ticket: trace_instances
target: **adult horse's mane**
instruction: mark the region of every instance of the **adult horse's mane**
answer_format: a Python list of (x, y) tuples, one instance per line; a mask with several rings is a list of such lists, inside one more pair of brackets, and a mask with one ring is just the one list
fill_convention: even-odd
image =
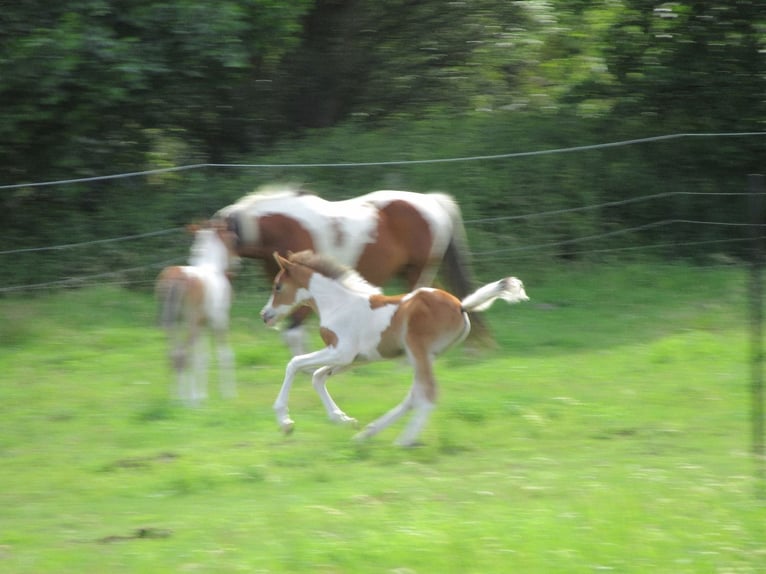
[(248, 194), (239, 199), (232, 207), (241, 208), (247, 208), (266, 201), (309, 195), (315, 195), (312, 191), (308, 190), (300, 185), (294, 184), (272, 184), (263, 186)]
[(338, 282), (349, 289), (355, 292), (372, 295), (381, 294), (382, 290), (366, 281), (358, 272), (351, 268), (341, 264), (329, 257), (318, 254), (311, 250), (305, 250), (297, 253), (291, 253), (288, 258), (290, 262), (305, 266), (312, 270)]

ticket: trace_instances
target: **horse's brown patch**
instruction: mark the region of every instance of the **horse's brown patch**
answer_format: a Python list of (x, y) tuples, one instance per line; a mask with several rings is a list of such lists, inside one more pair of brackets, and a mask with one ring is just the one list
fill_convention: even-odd
[(357, 269), (362, 276), (375, 285), (382, 285), (393, 275), (401, 275), (406, 281), (410, 290), (416, 285), (425, 267), (430, 264), (433, 239), (428, 222), (414, 206), (402, 200), (394, 200), (379, 210), (376, 241), (366, 245), (357, 264)]
[(285, 256), (289, 250), (298, 251), (310, 249), (314, 250), (314, 244), (310, 233), (296, 220), (286, 215), (278, 214), (268, 214), (258, 218), (256, 224), (259, 229), (259, 241), (257, 245), (243, 243), (238, 246), (238, 255), (245, 257), (258, 258), (264, 259), (272, 274), (276, 275), (276, 265), (273, 261), (272, 253), (276, 251)]
[(183, 306), (188, 310), (190, 318), (193, 324), (200, 324), (204, 322), (204, 312), (203, 308), (205, 292), (204, 283), (198, 277), (188, 274), (183, 266), (172, 266), (164, 269), (160, 274), (157, 280), (156, 289), (159, 298), (163, 299), (173, 287), (173, 285), (183, 286), (181, 293), (183, 294)]
[(320, 327), (320, 335), (322, 339), (326, 346), (332, 347), (336, 347), (338, 342), (338, 338), (335, 332), (325, 327)]
[(178, 266), (171, 266), (162, 270), (158, 278), (157, 283), (158, 287), (162, 287), (168, 282), (185, 278), (185, 274), (182, 267)]
[(432, 403), (436, 401), (437, 389), (430, 357), (439, 354), (461, 337), (465, 321), (459, 300), (449, 293), (439, 290), (422, 290), (415, 293), (407, 303), (407, 321), (406, 343), (412, 356), (416, 377), (422, 387), (426, 397)]
[(411, 294), (405, 301), (402, 296), (380, 298), (400, 303), (400, 307), (394, 315), (390, 324), (383, 332), (377, 348), (380, 355), (387, 358), (400, 355), (405, 346), (409, 346), (411, 351), (416, 347), (427, 354), (437, 355), (461, 336), (464, 320), (459, 300), (447, 292), (436, 290), (420, 290)]
[(391, 304), (397, 305), (400, 304), (405, 294), (393, 296), (379, 295), (373, 295), (369, 297), (370, 308), (374, 310)]

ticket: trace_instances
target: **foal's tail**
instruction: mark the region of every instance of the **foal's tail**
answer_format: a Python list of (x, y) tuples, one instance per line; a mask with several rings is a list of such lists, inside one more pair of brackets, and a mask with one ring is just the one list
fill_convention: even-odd
[(174, 327), (180, 322), (182, 315), (183, 304), (186, 287), (185, 282), (175, 278), (163, 278), (161, 276), (157, 285), (157, 293), (160, 306), (159, 311), (159, 322), (160, 326), (168, 330)]
[(502, 299), (510, 303), (514, 303), (529, 300), (524, 288), (522, 281), (514, 277), (508, 277), (483, 286), (464, 298), (461, 302), (462, 309), (467, 312), (478, 312), (486, 310), (493, 304), (496, 299)]

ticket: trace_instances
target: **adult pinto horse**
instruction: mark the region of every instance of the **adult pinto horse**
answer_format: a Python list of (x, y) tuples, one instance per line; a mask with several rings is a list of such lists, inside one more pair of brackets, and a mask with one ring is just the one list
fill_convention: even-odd
[[(473, 285), (461, 212), (455, 201), (447, 194), (383, 190), (342, 201), (328, 201), (294, 186), (278, 185), (261, 188), (217, 212), (212, 220), (223, 220), (236, 237), (235, 251), (242, 257), (261, 259), (271, 280), (280, 270), (273, 257), (275, 251), (284, 256), (289, 252), (308, 250), (331, 257), (339, 263), (356, 270), (372, 285), (383, 286), (395, 277), (403, 278), (409, 291), (422, 286), (431, 286), (439, 270), (447, 288), (459, 297), (467, 295)], [(291, 313), (284, 339), (295, 355), (305, 352), (305, 335), (301, 326), (310, 310), (303, 308)], [(476, 332), (486, 334), (486, 327), (478, 318), (473, 317)]]
[(414, 370), (414, 380), (411, 389), (401, 403), (371, 423), (356, 436), (360, 440), (373, 436), (412, 410), (413, 415), (397, 442), (405, 447), (416, 444), (419, 435), (435, 405), (437, 391), (433, 368), (434, 358), (449, 347), (463, 340), (470, 331), (469, 311), (485, 311), (497, 298), (512, 303), (528, 300), (523, 283), (515, 277), (507, 277), (486, 285), (460, 299), (443, 290), (425, 287), (399, 296), (386, 296), (377, 288), (364, 281), (356, 272), (310, 251), (303, 251), (283, 258), (275, 252), (274, 256), (280, 270), (273, 283), (272, 295), (260, 314), (267, 325), (272, 325), (297, 306), (310, 304), (319, 314), (321, 336), (326, 346), (321, 350), (293, 357), (286, 367), (284, 381), (274, 405), (278, 423), (285, 434), (292, 432), (294, 424), (288, 413), (288, 397), (295, 375), (301, 371), (313, 371), (312, 383), (320, 397), (331, 420), (342, 423), (357, 422), (339, 408), (326, 389), (327, 376), (347, 369), (356, 362), (373, 361), (406, 355)]

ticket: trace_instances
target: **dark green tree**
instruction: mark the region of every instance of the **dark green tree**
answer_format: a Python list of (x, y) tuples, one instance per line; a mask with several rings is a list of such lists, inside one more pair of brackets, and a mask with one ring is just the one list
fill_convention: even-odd
[(478, 0), (471, 2), (445, 2), (438, 0), (318, 0), (305, 21), (301, 43), (288, 57), (278, 88), (282, 98), (284, 115), (297, 127), (328, 127), (354, 114), (375, 120), (383, 118), (424, 115), (435, 110), (463, 113), (480, 104), (486, 95), (505, 97), (507, 86), (513, 83), (524, 47), (512, 47), (511, 37), (534, 23), (518, 4), (501, 0)]
[(716, 1), (690, 0), (660, 4), (643, 0), (624, 0), (625, 8), (601, 39), (610, 80), (598, 86), (579, 86), (586, 94), (595, 89), (613, 102), (615, 116), (635, 118), (645, 125), (661, 126), (666, 130), (702, 131), (711, 130), (762, 130), (766, 121), (766, 70), (763, 53), (766, 22), (766, 13), (760, 0)]
[(146, 156), (157, 142), (174, 136), (206, 159), (222, 159), (227, 152), (241, 150), (256, 139), (272, 113), (269, 83), (283, 53), (293, 44), (300, 29), (300, 19), (310, 3), (306, 0), (283, 2), (279, 0), (230, 0), (212, 3), (199, 0), (63, 0), (51, 3), (32, 0), (23, 2), (4, 2), (0, 11), (0, 167), (3, 181), (12, 183), (41, 177), (72, 176), (135, 169), (144, 165)]

